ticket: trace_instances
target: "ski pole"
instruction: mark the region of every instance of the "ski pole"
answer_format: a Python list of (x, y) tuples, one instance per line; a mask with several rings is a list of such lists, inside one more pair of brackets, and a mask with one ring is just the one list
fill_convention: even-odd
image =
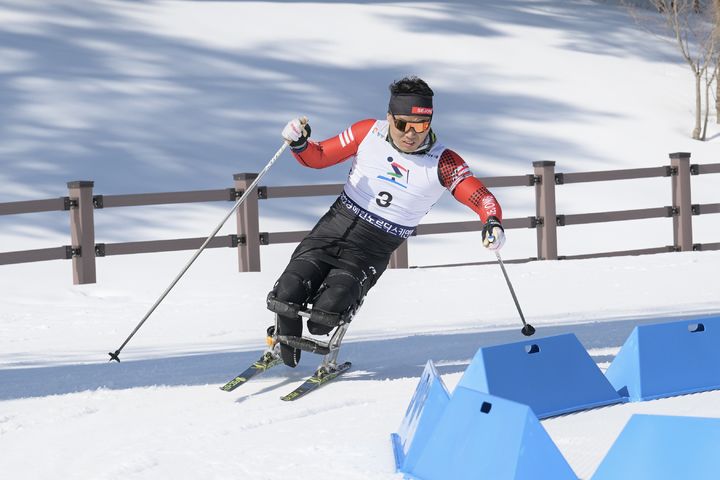
[[(148, 311), (132, 332), (118, 349), (114, 352), (109, 352), (110, 361), (114, 360), (120, 362), (119, 355), (122, 350), (133, 337), (154, 311), (186, 272), (235, 211), (246, 199), (256, 186), (261, 179), (289, 145), (289, 141), (285, 141), (281, 147), (270, 160), (256, 178), (237, 201), (231, 209), (208, 237), (199, 249), (195, 253), (189, 261)], [(307, 119), (303, 117), (301, 121), (303, 124), (307, 123)]]
[(509, 278), (500, 255), (498, 251), (495, 251), (495, 254), (501, 268), (507, 284), (523, 324), (523, 327), (521, 331), (523, 335), (528, 336), (532, 336), (535, 332), (535, 328), (531, 325), (527, 323), (525, 319), (518, 301), (512, 285)]

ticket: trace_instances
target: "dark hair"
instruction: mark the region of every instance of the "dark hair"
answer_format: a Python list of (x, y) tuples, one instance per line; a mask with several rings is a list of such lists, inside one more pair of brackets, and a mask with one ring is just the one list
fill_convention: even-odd
[(394, 81), (389, 87), (389, 89), (392, 95), (403, 94), (416, 94), (416, 95), (432, 97), (435, 93), (433, 91), (425, 81), (416, 76), (407, 76), (399, 80)]

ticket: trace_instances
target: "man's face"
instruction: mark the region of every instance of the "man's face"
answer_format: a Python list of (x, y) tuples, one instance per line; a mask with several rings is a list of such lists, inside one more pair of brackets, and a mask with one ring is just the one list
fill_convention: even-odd
[[(412, 152), (418, 149), (423, 143), (430, 131), (429, 124), (431, 118), (427, 116), (407, 115), (393, 115), (388, 112), (387, 117), (389, 124), (389, 133), (395, 145), (403, 152)], [(396, 122), (401, 123), (406, 122), (410, 124), (417, 123), (422, 123), (422, 126), (419, 125), (414, 128), (409, 124), (403, 131), (396, 126)], [(428, 127), (419, 133), (415, 129), (422, 130), (423, 127)]]

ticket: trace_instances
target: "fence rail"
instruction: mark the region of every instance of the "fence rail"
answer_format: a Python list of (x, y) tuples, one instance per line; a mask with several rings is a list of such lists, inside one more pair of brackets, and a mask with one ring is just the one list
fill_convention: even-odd
[(158, 205), (167, 204), (193, 203), (230, 200), (235, 200), (236, 189), (222, 189), (220, 190), (209, 190), (178, 192), (155, 193), (97, 196), (93, 197), (95, 208), (103, 208)]
[(24, 263), (72, 258), (71, 248), (67, 245), (62, 247), (47, 248), (12, 252), (4, 252), (0, 253), (0, 265)]
[(0, 203), (0, 215), (22, 214), (69, 210), (70, 208), (70, 201), (69, 197), (61, 197), (57, 198), (40, 200), (24, 201), (5, 203)]
[(658, 208), (650, 208), (630, 210), (601, 212), (594, 213), (578, 214), (557, 215), (557, 226), (573, 225), (619, 221), (647, 219), (673, 216), (673, 211), (672, 207), (660, 207)]
[[(533, 162), (533, 174), (483, 178), (483, 182), (490, 188), (517, 187), (532, 187), (535, 191), (536, 216), (503, 219), (505, 229), (537, 229), (537, 256), (506, 260), (511, 263), (548, 259), (575, 259), (650, 254), (673, 251), (706, 250), (720, 250), (720, 243), (695, 244), (692, 240), (692, 216), (720, 213), (720, 204), (691, 204), (691, 176), (720, 173), (720, 164), (690, 164), (690, 153), (670, 153), (670, 165), (646, 168), (587, 172), (555, 173), (555, 161)], [(192, 238), (114, 243), (95, 243), (94, 211), (108, 208), (223, 201), (235, 201), (245, 192), (257, 175), (245, 173), (234, 175), (234, 187), (222, 189), (117, 195), (93, 195), (93, 181), (74, 181), (67, 184), (69, 192), (67, 197), (4, 203), (0, 203), (0, 215), (9, 215), (59, 211), (69, 211), (71, 244), (58, 247), (0, 253), (0, 265), (67, 259), (72, 260), (73, 283), (95, 283), (95, 261), (96, 257), (198, 249), (206, 238)], [(299, 242), (309, 231), (259, 232), (259, 200), (332, 195), (339, 195), (344, 184), (321, 185), (259, 186), (237, 210), (237, 234), (218, 236), (209, 243), (208, 248), (237, 248), (239, 271), (260, 271), (260, 246)], [(556, 189), (565, 184), (641, 179), (669, 176), (671, 185), (671, 205), (639, 209), (573, 214), (558, 214), (555, 197)], [(673, 245), (659, 246), (641, 249), (574, 255), (557, 255), (557, 228), (572, 225), (646, 219), (673, 218)], [(478, 221), (428, 223), (419, 225), (414, 236), (479, 231), (482, 227)], [(409, 268), (407, 240), (393, 255), (390, 262), (390, 268)], [(454, 265), (475, 265), (493, 262), (478, 262)]]
[(566, 184), (605, 181), (637, 179), (672, 176), (672, 171), (671, 167), (653, 167), (645, 168), (606, 171), (583, 172), (571, 173), (559, 173), (555, 175), (555, 180), (556, 184)]

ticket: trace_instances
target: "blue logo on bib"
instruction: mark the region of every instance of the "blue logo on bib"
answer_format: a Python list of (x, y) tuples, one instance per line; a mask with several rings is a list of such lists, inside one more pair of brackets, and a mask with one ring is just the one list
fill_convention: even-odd
[(397, 186), (403, 188), (407, 188), (408, 181), (409, 177), (409, 170), (398, 163), (394, 161), (392, 157), (388, 157), (387, 161), (391, 164), (392, 172), (387, 172), (387, 176), (379, 175), (378, 174), (377, 178), (384, 180)]

